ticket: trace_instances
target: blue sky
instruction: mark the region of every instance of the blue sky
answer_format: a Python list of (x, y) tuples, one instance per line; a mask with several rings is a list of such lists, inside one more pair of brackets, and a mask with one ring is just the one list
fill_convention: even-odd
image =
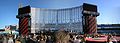
[(119, 16), (120, 12), (119, 13), (120, 9), (120, 0), (0, 0), (0, 28), (4, 28), (5, 25), (17, 24), (18, 22), (18, 18), (17, 20), (16, 16), (18, 12), (17, 11), (19, 3), (22, 3), (24, 5), (22, 6), (31, 5), (32, 7), (43, 8), (68, 8), (82, 5), (82, 3), (87, 3), (94, 4), (98, 6), (98, 11), (100, 14), (101, 15), (97, 17), (97, 23), (100, 24), (114, 24), (112, 23), (116, 24), (120, 23), (120, 14)]

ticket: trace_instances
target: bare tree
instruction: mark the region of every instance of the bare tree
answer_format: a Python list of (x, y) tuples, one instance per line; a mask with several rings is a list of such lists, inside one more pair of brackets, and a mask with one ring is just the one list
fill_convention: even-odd
[(56, 43), (68, 43), (70, 37), (68, 32), (67, 32), (63, 30), (60, 30), (57, 32), (56, 33), (55, 35)]

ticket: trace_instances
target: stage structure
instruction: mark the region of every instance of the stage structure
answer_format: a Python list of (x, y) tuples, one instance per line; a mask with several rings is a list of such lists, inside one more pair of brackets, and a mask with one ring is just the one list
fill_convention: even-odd
[(99, 14), (97, 10), (97, 6), (95, 5), (84, 3), (83, 4), (83, 5), (75, 7), (70, 8), (56, 9), (52, 9), (40, 8), (36, 8), (28, 6), (23, 7), (18, 9), (18, 15), (16, 16), (19, 20), (19, 30), (20, 34), (25, 35), (27, 35), (29, 33), (39, 33), (40, 31), (47, 30), (56, 30), (63, 29), (67, 31), (72, 32), (81, 33), (92, 34), (97, 32), (97, 22), (96, 17), (100, 15)]

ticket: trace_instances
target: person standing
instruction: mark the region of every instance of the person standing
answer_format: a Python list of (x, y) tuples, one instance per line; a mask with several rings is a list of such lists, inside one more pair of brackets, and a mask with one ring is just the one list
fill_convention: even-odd
[(46, 42), (47, 43), (52, 43), (52, 41), (51, 36), (48, 36)]
[(3, 43), (7, 43), (8, 41), (7, 40), (7, 36), (4, 36), (3, 39), (4, 39)]
[(76, 39), (75, 38), (74, 43), (80, 43), (81, 41), (77, 36)]
[(113, 36), (111, 34), (109, 35), (108, 35), (107, 39), (107, 43), (113, 43), (112, 40)]
[(16, 38), (15, 43), (21, 43), (20, 40), (21, 39), (17, 39)]
[(8, 43), (14, 43), (12, 35), (10, 35), (9, 38)]
[(20, 39), (21, 43), (26, 43), (25, 37), (23, 35)]

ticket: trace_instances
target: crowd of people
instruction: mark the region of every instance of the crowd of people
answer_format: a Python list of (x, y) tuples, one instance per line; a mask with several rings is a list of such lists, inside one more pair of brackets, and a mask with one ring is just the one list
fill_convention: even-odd
[(10, 35), (0, 35), (0, 43), (53, 43), (53, 39), (52, 41), (51, 36), (41, 35), (43, 34), (39, 35), (30, 35), (26, 36), (20, 35), (22, 36)]
[[(0, 43), (86, 43), (86, 39), (84, 39), (88, 36), (86, 35), (84, 35), (82, 36), (69, 34), (68, 32), (64, 31), (56, 31), (58, 32), (54, 33), (54, 35), (47, 35), (43, 34), (35, 35), (37, 34), (29, 35), (14, 35), (10, 34), (6, 35), (0, 35)], [(107, 40), (110, 41), (109, 39), (113, 36), (109, 35)], [(95, 35), (95, 37), (96, 37), (96, 36)]]
[(35, 35), (37, 34), (27, 35), (13, 35), (11, 34), (3, 35), (4, 34), (0, 35), (0, 43), (80, 43), (81, 41), (79, 37), (74, 37), (76, 36), (71, 35), (67, 32), (63, 31), (59, 31), (57, 32), (53, 35), (47, 35), (43, 34)]

